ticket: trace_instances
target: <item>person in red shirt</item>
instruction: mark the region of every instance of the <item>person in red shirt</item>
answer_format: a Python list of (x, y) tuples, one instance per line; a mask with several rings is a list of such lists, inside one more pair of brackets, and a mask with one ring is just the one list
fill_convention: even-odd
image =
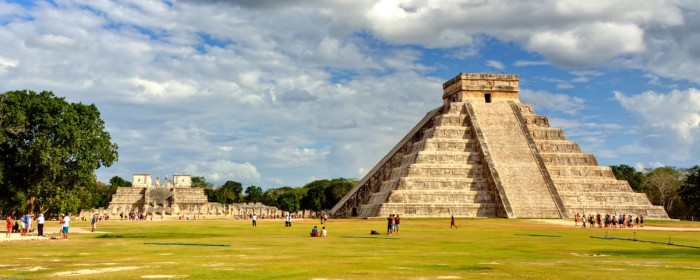
[(12, 229), (13, 225), (11, 216), (8, 214), (6, 217), (6, 229), (7, 233), (6, 234), (6, 238), (10, 238), (11, 236)]

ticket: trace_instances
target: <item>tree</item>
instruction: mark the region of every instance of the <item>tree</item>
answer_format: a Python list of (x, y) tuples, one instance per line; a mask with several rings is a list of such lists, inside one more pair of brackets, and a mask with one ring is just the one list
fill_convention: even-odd
[(610, 166), (615, 176), (619, 180), (626, 180), (634, 191), (639, 192), (643, 192), (644, 183), (645, 177), (644, 173), (638, 171), (634, 168), (628, 165), (622, 164), (620, 165), (616, 165)]
[(667, 212), (669, 213), (678, 195), (678, 191), (685, 178), (683, 174), (680, 171), (673, 167), (658, 167), (647, 172), (644, 186), (652, 190), (658, 204), (662, 205)]
[(692, 213), (692, 217), (700, 217), (700, 165), (696, 165), (691, 168), (688, 171), (686, 179), (679, 191), (679, 194), (682, 200)]
[(330, 185), (325, 188), (325, 202), (324, 209), (331, 209), (357, 184), (357, 180), (351, 179), (342, 178), (332, 179)]
[(306, 194), (303, 197), (300, 202), (302, 208), (307, 209), (318, 212), (323, 209), (324, 204), (325, 200), (325, 196), (324, 187), (320, 186), (316, 186), (307, 190)]
[(206, 179), (202, 176), (195, 176), (191, 178), (192, 187), (207, 188), (213, 188), (213, 184), (210, 183), (206, 181)]
[(245, 201), (249, 203), (260, 202), (261, 202), (263, 197), (263, 193), (262, 188), (255, 186), (250, 186), (246, 188), (245, 192), (246, 196), (245, 197)]
[(132, 187), (132, 183), (128, 181), (127, 181), (119, 176), (113, 176), (109, 181), (111, 187)]
[(292, 192), (288, 192), (288, 193), (281, 194), (277, 199), (276, 204), (277, 207), (283, 211), (289, 212), (291, 213), (296, 212), (300, 210), (300, 203), (299, 198), (296, 194)]
[(2, 177), (0, 192), (3, 207), (10, 207), (17, 210), (28, 210), (41, 213), (51, 208), (61, 212), (74, 211), (78, 203), (70, 203), (78, 200), (77, 196), (80, 190), (95, 182), (94, 170), (103, 166), (108, 167), (118, 159), (117, 145), (112, 143), (109, 133), (105, 131), (104, 123), (96, 106), (79, 103), (69, 103), (50, 92), (10, 91), (0, 95), (0, 173)]
[(285, 187), (275, 188), (271, 188), (264, 191), (261, 201), (264, 205), (272, 206), (276, 206), (277, 204), (277, 200), (279, 196), (285, 193), (291, 192), (292, 193), (294, 192), (294, 188), (286, 186)]
[(225, 203), (229, 204), (232, 203), (236, 203), (240, 201), (241, 193), (243, 189), (241, 183), (234, 181), (227, 181), (224, 185), (219, 188), (218, 190), (225, 199)]

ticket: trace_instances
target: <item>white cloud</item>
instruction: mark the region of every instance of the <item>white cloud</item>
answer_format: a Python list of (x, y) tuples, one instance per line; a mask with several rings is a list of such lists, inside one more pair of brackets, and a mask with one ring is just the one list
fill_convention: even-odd
[(550, 63), (546, 61), (538, 61), (520, 60), (516, 60), (513, 64), (514, 66), (519, 67), (534, 66), (547, 65)]
[[(510, 58), (479, 53), (493, 40), (522, 47), (533, 56), (515, 57), (514, 67), (542, 65), (542, 70), (565, 65), (574, 78), (547, 81), (564, 90), (597, 77), (595, 73), (575, 71), (581, 66), (614, 67), (643, 69), (659, 77), (700, 82), (700, 46), (698, 5), (691, 1), (554, 1), (405, 1), (401, 0), (301, 1), (132, 1), (127, 4), (117, 1), (79, 1), (37, 2), (32, 7), (0, 2), (0, 89), (49, 89), (71, 101), (97, 104), (115, 141), (120, 147), (120, 162), (110, 168), (97, 170), (100, 179), (146, 172), (166, 174), (179, 170), (189, 170), (203, 176), (260, 183), (263, 187), (303, 184), (307, 178), (341, 176), (369, 170), (428, 111), (441, 105), (441, 87), (445, 72), (459, 72), (462, 61), (482, 57), (491, 67), (503, 71)], [(533, 88), (521, 91), (521, 98), (539, 108), (576, 115), (587, 107), (585, 99)], [(580, 128), (573, 133), (594, 140), (606, 132), (587, 133)], [(647, 135), (664, 135), (662, 130), (648, 130)], [(440, 56), (459, 60), (431, 61)], [(640, 147), (654, 147), (640, 142)]]
[(563, 94), (557, 94), (539, 90), (535, 91), (527, 89), (521, 89), (519, 95), (522, 102), (531, 104), (536, 108), (542, 108), (558, 112), (562, 112), (568, 114), (575, 114), (586, 107), (586, 103), (584, 99)]
[(487, 66), (494, 68), (498, 70), (504, 70), (505, 68), (504, 64), (502, 62), (494, 60), (487, 60)]
[(694, 155), (700, 154), (700, 91), (694, 88), (686, 90), (674, 90), (666, 94), (649, 91), (636, 95), (628, 96), (620, 92), (615, 92), (614, 97), (622, 106), (626, 110), (633, 115), (646, 134), (655, 137), (645, 137), (640, 140), (645, 141), (654, 148), (654, 154), (668, 154), (671, 158), (681, 161), (690, 161), (695, 159)]

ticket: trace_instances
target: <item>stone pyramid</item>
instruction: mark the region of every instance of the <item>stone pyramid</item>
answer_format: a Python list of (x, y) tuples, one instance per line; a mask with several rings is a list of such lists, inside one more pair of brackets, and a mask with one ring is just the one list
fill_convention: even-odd
[(661, 206), (652, 206), (645, 194), (633, 192), (627, 181), (617, 180), (608, 166), (599, 166), (594, 155), (582, 153), (577, 143), (566, 140), (561, 129), (550, 127), (547, 117), (536, 115), (530, 105), (519, 103), (519, 75), (462, 73), (443, 84), (443, 105), (429, 112), (330, 212), (336, 216), (359, 217), (384, 217), (390, 214), (399, 214), (405, 217), (443, 217), (451, 214), (463, 217), (552, 218), (569, 218), (578, 213), (625, 214), (642, 215), (648, 218), (669, 218)]

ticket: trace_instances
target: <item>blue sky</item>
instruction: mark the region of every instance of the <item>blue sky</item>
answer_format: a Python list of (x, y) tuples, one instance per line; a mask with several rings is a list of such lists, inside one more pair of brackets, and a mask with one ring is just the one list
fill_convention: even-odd
[(697, 1), (362, 1), (14, 1), (0, 1), (0, 90), (50, 90), (70, 101), (97, 104), (115, 143), (119, 145), (120, 160), (113, 166), (97, 170), (98, 180), (108, 181), (114, 174), (130, 180), (133, 173), (150, 173), (161, 178), (175, 174), (202, 176), (219, 185), (229, 179), (260, 187), (299, 186), (316, 179), (342, 177), (362, 178), (427, 112), (441, 105), (441, 84), (461, 72), (510, 73), (520, 75), (521, 101), (532, 104), (537, 113), (548, 116), (552, 125), (563, 129), (566, 137), (579, 143), (585, 152), (595, 154), (601, 165), (626, 164), (641, 168), (663, 166), (688, 167), (699, 163), (700, 137), (700, 6)]

